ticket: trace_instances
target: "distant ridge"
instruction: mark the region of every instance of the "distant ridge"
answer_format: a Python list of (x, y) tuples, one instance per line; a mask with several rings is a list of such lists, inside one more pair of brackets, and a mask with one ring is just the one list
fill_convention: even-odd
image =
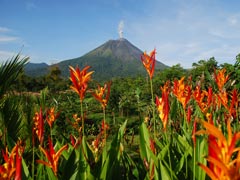
[(24, 68), (25, 73), (30, 76), (41, 76), (47, 74), (49, 66), (48, 64), (44, 63), (32, 63), (30, 62), (26, 64)]
[[(104, 81), (109, 80), (115, 77), (124, 77), (133, 76), (146, 75), (146, 71), (143, 66), (141, 61), (141, 57), (142, 51), (131, 43), (125, 38), (121, 38), (116, 40), (109, 40), (103, 44), (84, 55), (80, 57), (72, 59), (62, 61), (51, 66), (58, 66), (62, 73), (63, 77), (69, 77), (69, 66), (75, 67), (78, 65), (81, 69), (87, 65), (91, 66), (91, 70), (94, 70), (93, 78), (98, 81)], [(169, 67), (158, 61), (157, 60), (155, 68), (162, 70)]]

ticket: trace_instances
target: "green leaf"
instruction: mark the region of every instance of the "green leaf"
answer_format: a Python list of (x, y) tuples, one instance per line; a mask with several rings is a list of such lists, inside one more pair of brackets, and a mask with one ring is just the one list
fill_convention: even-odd
[(79, 160), (76, 154), (76, 152), (74, 148), (71, 152), (69, 157), (66, 163), (63, 171), (63, 175), (62, 179), (71, 179), (76, 172), (78, 171), (77, 166), (77, 164)]
[(22, 157), (22, 180), (26, 180), (31, 179), (30, 175), (29, 170), (24, 159)]
[(167, 169), (163, 164), (162, 161), (164, 160), (160, 160), (160, 165), (161, 179), (164, 180), (171, 180), (171, 178), (169, 173)]
[(100, 176), (100, 179), (112, 179), (115, 177), (121, 177), (120, 170), (120, 158), (123, 152), (123, 146), (121, 143), (126, 127), (127, 121), (127, 119), (119, 129), (118, 133), (115, 137), (111, 143), (110, 148), (105, 162), (103, 165)]
[(144, 160), (144, 158), (148, 161), (150, 160), (150, 156), (149, 151), (147, 147), (150, 147), (150, 136), (147, 128), (145, 123), (143, 122), (140, 127), (140, 136), (139, 134), (140, 142), (140, 154), (142, 159)]
[[(196, 142), (196, 146), (195, 151), (196, 155), (195, 170), (195, 179), (200, 180), (205, 180), (206, 176), (206, 175), (205, 171), (200, 168), (197, 164), (197, 163), (201, 163), (205, 165), (207, 164), (207, 162), (205, 158), (206, 154), (207, 156), (208, 148), (207, 150), (208, 145), (206, 139), (204, 137), (198, 136), (197, 135)], [(193, 168), (193, 166), (189, 167), (192, 168)]]
[(48, 179), (51, 180), (49, 179), (53, 180), (57, 180), (58, 179), (54, 174), (51, 168), (50, 168), (46, 166), (45, 167), (47, 171)]

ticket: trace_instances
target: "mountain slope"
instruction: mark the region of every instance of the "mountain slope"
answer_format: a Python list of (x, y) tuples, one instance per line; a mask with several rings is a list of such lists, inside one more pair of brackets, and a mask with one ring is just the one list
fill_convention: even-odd
[(26, 64), (24, 68), (24, 71), (27, 75), (32, 76), (41, 76), (47, 74), (49, 66), (50, 65), (48, 65), (45, 63), (30, 63), (30, 62)]
[[(140, 57), (143, 52), (128, 41), (128, 40), (122, 38), (117, 40), (110, 40), (93, 50), (81, 57), (63, 61), (57, 64), (61, 71), (63, 76), (69, 76), (69, 67), (70, 65), (74, 67), (77, 65), (82, 69), (84, 66), (88, 65), (92, 67), (91, 70), (95, 70), (93, 78), (98, 81), (111, 79), (113, 77), (123, 77), (130, 76), (145, 75), (146, 73), (141, 61)], [(167, 68), (167, 66), (157, 61), (156, 64), (156, 69), (162, 69)]]

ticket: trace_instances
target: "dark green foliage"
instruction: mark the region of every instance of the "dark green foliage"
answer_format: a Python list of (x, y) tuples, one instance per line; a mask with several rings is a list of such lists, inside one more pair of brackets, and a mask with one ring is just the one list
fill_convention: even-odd
[(24, 66), (27, 62), (29, 58), (28, 57), (22, 58), (21, 59), (20, 54), (18, 54), (15, 56), (10, 60), (5, 62), (0, 65), (0, 100), (6, 92), (13, 83), (15, 83), (16, 80), (18, 76), (23, 69)]

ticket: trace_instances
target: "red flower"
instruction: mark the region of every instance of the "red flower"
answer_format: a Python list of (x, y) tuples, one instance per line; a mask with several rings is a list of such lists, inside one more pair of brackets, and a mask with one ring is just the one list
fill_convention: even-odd
[(153, 52), (152, 50), (149, 55), (148, 55), (145, 51), (143, 55), (141, 55), (141, 59), (144, 66), (147, 71), (147, 72), (149, 75), (150, 79), (152, 79), (154, 72), (154, 70), (156, 61), (155, 57), (156, 51), (154, 48)]
[(90, 66), (86, 66), (86, 67), (82, 69), (82, 72), (77, 66), (74, 70), (74, 68), (70, 66), (70, 79), (73, 85), (69, 87), (72, 89), (79, 95), (80, 99), (80, 101), (83, 101), (88, 85), (89, 80), (90, 82), (91, 76), (94, 71), (86, 72), (89, 70)]
[(190, 106), (188, 106), (187, 113), (187, 122), (190, 123), (191, 119), (192, 111), (192, 107)]
[(195, 148), (196, 144), (196, 136), (195, 135), (197, 127), (197, 122), (195, 119), (193, 123), (192, 137), (193, 143)]
[[(227, 123), (227, 130), (228, 132), (227, 139), (224, 135), (221, 131), (221, 130), (216, 127), (211, 123), (204, 121), (202, 121), (202, 125), (204, 126), (206, 130), (201, 130), (196, 133), (197, 134), (207, 134), (208, 136), (208, 151), (209, 151), (207, 159), (209, 165), (208, 167), (202, 164), (199, 164), (202, 169), (208, 174), (211, 179), (240, 179), (240, 170), (239, 172), (240, 164), (240, 151), (239, 147), (236, 146), (237, 142), (240, 138), (240, 132), (233, 134), (231, 128), (230, 121), (228, 118)], [(239, 154), (236, 156), (234, 156), (234, 152), (235, 153)]]
[(214, 72), (214, 75), (216, 83), (218, 87), (219, 91), (222, 91), (225, 84), (229, 78), (228, 74), (226, 77), (225, 75), (226, 69), (222, 69), (220, 70), (216, 73), (216, 69)]
[(22, 165), (22, 154), (24, 150), (24, 146), (26, 145), (23, 145), (22, 141), (19, 141), (14, 147), (9, 155), (8, 148), (6, 148), (6, 152), (2, 151), (3, 158), (5, 162), (3, 165), (0, 165), (0, 179), (3, 180), (7, 180), (15, 178), (15, 180), (21, 180), (22, 176), (21, 177)]
[[(92, 94), (95, 98), (95, 99), (99, 101), (104, 109), (106, 108), (110, 95), (110, 92), (111, 82), (107, 82), (109, 83), (105, 83), (104, 86), (105, 87), (100, 87), (102, 86), (98, 85), (98, 88), (95, 93), (92, 93)], [(107, 93), (106, 91), (107, 89)]]
[(150, 148), (153, 153), (156, 154), (155, 142), (151, 137), (150, 139)]
[(169, 92), (169, 83), (167, 82), (163, 87), (162, 89), (161, 87), (162, 93), (162, 97), (160, 98), (159, 99), (156, 95), (156, 104), (160, 119), (161, 119), (163, 123), (163, 127), (165, 131), (167, 125), (169, 113), (170, 110), (169, 105), (169, 98), (168, 100)]
[(174, 81), (173, 94), (177, 97), (178, 101), (182, 104), (184, 109), (186, 108), (186, 106), (190, 99), (191, 95), (191, 86), (188, 85), (184, 83), (185, 76), (184, 78), (183, 76), (180, 80), (176, 80)]
[(46, 120), (49, 125), (50, 128), (52, 128), (52, 124), (55, 122), (59, 115), (59, 113), (55, 113), (55, 108), (53, 107), (51, 108), (47, 111)]
[(40, 107), (40, 111), (35, 113), (34, 117), (33, 118), (34, 123), (33, 125), (32, 132), (33, 140), (33, 144), (35, 143), (34, 138), (34, 134), (36, 134), (38, 139), (41, 145), (43, 142), (43, 138), (44, 138), (43, 134), (44, 130), (44, 124), (42, 110)]
[(55, 152), (52, 142), (51, 138), (49, 138), (49, 149), (45, 149), (40, 146), (40, 150), (42, 151), (46, 158), (47, 158), (48, 162), (41, 160), (37, 160), (37, 162), (45, 165), (51, 168), (56, 176), (57, 176), (58, 166), (59, 159), (62, 152), (68, 148), (68, 145), (65, 145), (62, 147), (56, 152)]

